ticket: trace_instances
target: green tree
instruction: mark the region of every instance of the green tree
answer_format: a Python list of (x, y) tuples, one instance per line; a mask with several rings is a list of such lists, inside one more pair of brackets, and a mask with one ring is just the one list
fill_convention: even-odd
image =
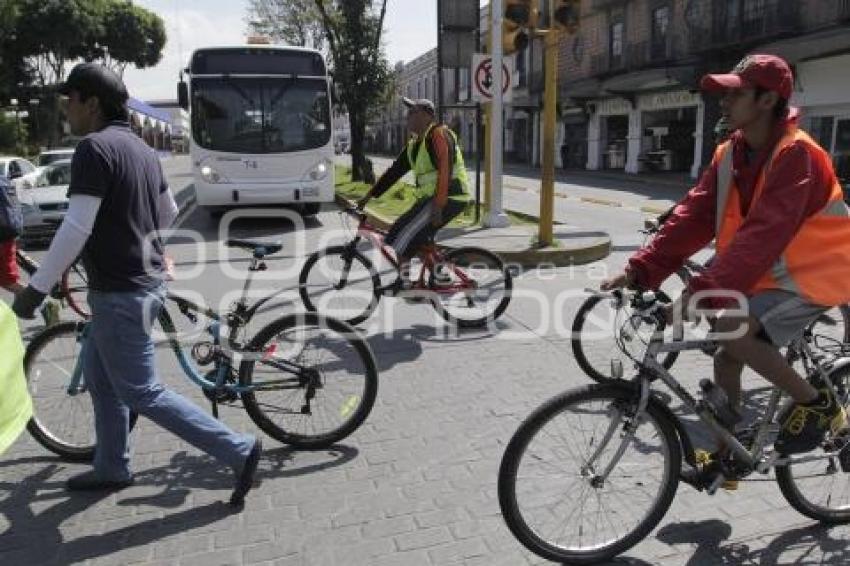
[(0, 106), (7, 103), (8, 99), (18, 97), (18, 84), (24, 85), (29, 84), (32, 80), (23, 56), (18, 40), (18, 32), (20, 24), (20, 10), (16, 0), (0, 0)]
[(21, 54), (25, 57), (37, 83), (43, 87), (61, 82), (64, 78), (66, 63), (85, 56), (102, 32), (102, 19), (105, 3), (101, 0), (16, 0), (21, 18), (17, 33), (18, 48)]
[(335, 81), (340, 93), (340, 99), (348, 111), (351, 135), (352, 180), (369, 180), (371, 169), (365, 157), (364, 142), (368, 111), (385, 100), (391, 75), (388, 63), (383, 53), (381, 42), (387, 0), (338, 0), (334, 1), (314, 0), (321, 17), (333, 63)]
[(369, 112), (386, 100), (391, 78), (389, 66), (383, 53), (381, 40), (387, 0), (270, 0), (252, 0), (248, 17), (249, 25), (253, 31), (265, 34), (285, 43), (297, 45), (316, 45), (315, 30), (320, 29), (324, 38), (341, 104), (348, 112), (351, 135), (352, 180), (364, 180), (370, 172), (364, 151), (364, 136)]
[(320, 50), (324, 50), (324, 29), (321, 22), (321, 17), (315, 5), (313, 0), (249, 0), (246, 22), (253, 33), (269, 37), (276, 42), (290, 45), (308, 47)]
[(106, 0), (102, 15), (100, 33), (95, 39), (95, 43), (87, 47), (86, 60), (99, 60), (122, 76), (129, 63), (140, 69), (154, 66), (161, 60), (162, 52), (167, 40), (164, 22), (159, 16), (126, 0)]

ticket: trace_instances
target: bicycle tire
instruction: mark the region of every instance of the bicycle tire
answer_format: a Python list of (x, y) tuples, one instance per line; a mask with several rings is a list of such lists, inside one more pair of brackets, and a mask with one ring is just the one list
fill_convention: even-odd
[[(317, 251), (310, 255), (302, 268), (299, 277), (299, 294), (306, 309), (310, 312), (318, 312), (318, 307), (315, 303), (311, 294), (311, 289), (308, 284), (310, 273), (315, 267), (320, 259), (324, 257), (339, 256), (343, 265), (350, 261), (349, 268), (354, 261), (358, 261), (368, 273), (371, 287), (369, 304), (357, 313), (353, 315), (334, 317), (354, 326), (361, 323), (371, 316), (380, 301), (381, 296), (380, 289), (381, 285), (380, 276), (370, 260), (358, 250), (345, 246), (332, 246), (323, 250)], [(350, 260), (346, 256), (350, 255)]]
[[(486, 258), (493, 263), (493, 267), (501, 271), (504, 283), (504, 296), (491, 312), (475, 318), (467, 319), (457, 316), (439, 300), (440, 295), (439, 291), (435, 291), (438, 300), (433, 300), (432, 304), (444, 320), (460, 328), (480, 328), (500, 317), (507, 308), (511, 300), (512, 288), (512, 276), (509, 269), (505, 268), (504, 263), (498, 255), (486, 249), (474, 247), (462, 247), (450, 251), (444, 255), (443, 261), (462, 264), (463, 262), (458, 259), (467, 254)], [(428, 283), (431, 288), (437, 287), (434, 281), (434, 273), (428, 273)]]
[[(71, 309), (84, 319), (88, 319), (92, 316), (87, 307), (85, 296), (87, 296), (88, 288), (88, 277), (81, 262), (78, 260), (67, 269), (63, 274), (60, 283), (61, 294)], [(72, 281), (72, 276), (81, 281)]]
[[(37, 396), (33, 394), (34, 402), (34, 414), (27, 424), (27, 430), (40, 445), (69, 462), (89, 462), (93, 460), (95, 448), (94, 444), (78, 444), (65, 439), (55, 431), (49, 428), (36, 411)], [(24, 367), (28, 385), (32, 387), (32, 381), (34, 365), (40, 355), (49, 343), (61, 339), (64, 335), (73, 334), (75, 339), (85, 322), (75, 321), (68, 321), (47, 327), (36, 335), (27, 346), (24, 358)], [(129, 429), (133, 430), (138, 418), (137, 413), (130, 411)]]
[[(588, 317), (592, 310), (601, 302), (608, 298), (596, 295), (590, 295), (582, 304), (578, 310), (572, 324), (570, 343), (575, 360), (585, 374), (598, 383), (605, 383), (614, 380), (609, 368), (603, 369), (594, 365), (589, 359), (585, 351), (581, 338)], [(678, 358), (679, 352), (668, 352), (661, 362), (665, 369), (670, 369)], [(663, 300), (670, 301), (665, 295)]]
[[(277, 423), (264, 410), (265, 403), (258, 401), (256, 392), (250, 391), (241, 394), (243, 404), (250, 417), (259, 428), (278, 441), (299, 448), (314, 449), (328, 447), (350, 435), (365, 421), (375, 402), (378, 385), (378, 372), (374, 356), (366, 341), (347, 323), (315, 313), (308, 312), (288, 315), (271, 322), (257, 333), (246, 349), (252, 352), (264, 352), (268, 350), (267, 342), (283, 333), (297, 328), (301, 325), (324, 329), (341, 338), (345, 347), (350, 347), (355, 359), (359, 359), (362, 364), (364, 372), (364, 382), (356, 408), (351, 408), (349, 402), (353, 397), (347, 397), (342, 405), (348, 413), (340, 425), (328, 431), (318, 434), (303, 434), (288, 430)], [(251, 359), (240, 363), (239, 380), (241, 386), (251, 386), (256, 364)], [(321, 343), (329, 348), (330, 340), (323, 336)], [(337, 365), (351, 368), (352, 362), (346, 361)], [(336, 357), (341, 361), (346, 352), (338, 352)]]
[[(847, 488), (850, 475), (842, 471), (838, 462), (823, 460), (820, 461), (796, 464), (798, 470), (815, 466), (820, 462), (828, 468), (821, 477), (831, 476), (834, 484), (838, 481), (845, 496), (843, 508), (835, 509), (823, 505), (811, 500), (798, 485), (797, 480), (808, 479), (803, 472), (796, 476), (793, 470), (794, 466), (786, 464), (775, 468), (776, 481), (786, 501), (797, 511), (803, 515), (826, 524), (839, 524), (850, 523), (850, 495)], [(840, 402), (846, 407), (850, 401), (850, 366), (843, 366), (829, 374), (831, 380), (836, 387), (841, 398)], [(833, 495), (830, 490), (827, 500), (830, 506), (833, 501)], [(834, 471), (828, 471), (832, 466)]]
[[(635, 403), (635, 394), (620, 387), (608, 384), (593, 384), (566, 392), (549, 400), (532, 412), (521, 424), (506, 447), (499, 469), (498, 486), (499, 503), (504, 520), (515, 537), (528, 549), (539, 556), (559, 563), (580, 564), (592, 564), (609, 560), (640, 542), (661, 520), (670, 506), (678, 486), (682, 455), (679, 440), (675, 427), (651, 399), (646, 412), (646, 420), (641, 425), (653, 420), (667, 449), (667, 455), (660, 492), (649, 510), (635, 527), (629, 533), (606, 545), (593, 545), (590, 549), (578, 551), (557, 546), (538, 535), (527, 522), (520, 511), (517, 499), (517, 474), (523, 455), (536, 434), (550, 421), (571, 405), (594, 400), (610, 400), (614, 402)], [(539, 478), (540, 486), (544, 483), (543, 478)]]

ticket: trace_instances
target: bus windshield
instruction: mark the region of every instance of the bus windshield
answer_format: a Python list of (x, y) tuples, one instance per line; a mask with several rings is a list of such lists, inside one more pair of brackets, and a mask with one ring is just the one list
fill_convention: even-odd
[(326, 79), (320, 78), (247, 78), (221, 76), (217, 77), (200, 77), (192, 79), (192, 129), (195, 142), (205, 149), (225, 152), (259, 154), (293, 152), (318, 148), (328, 144), (331, 137), (330, 104)]

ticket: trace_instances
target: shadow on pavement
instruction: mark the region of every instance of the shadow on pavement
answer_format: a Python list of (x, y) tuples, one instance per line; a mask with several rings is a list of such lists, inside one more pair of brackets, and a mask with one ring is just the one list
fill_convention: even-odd
[(716, 519), (670, 524), (659, 530), (656, 536), (659, 541), (672, 545), (696, 545), (693, 553), (684, 566), (702, 566), (708, 564), (757, 564), (761, 566), (777, 566), (781, 564), (829, 564), (842, 565), (850, 563), (850, 547), (844, 532), (834, 537), (834, 531), (843, 527), (833, 527), (817, 524), (790, 529), (767, 543), (768, 536), (760, 537), (760, 543), (767, 542), (765, 547), (753, 549), (745, 542), (724, 542), (733, 534), (733, 528), (729, 523)]
[[(65, 467), (52, 463), (27, 477), (13, 482), (0, 481), (0, 490), (10, 494), (0, 502), (0, 513), (10, 526), (0, 534), (0, 553), (3, 564), (13, 565), (34, 564), (67, 564), (99, 557), (136, 547), (141, 548), (151, 543), (220, 521), (241, 511), (220, 501), (171, 512), (156, 513), (149, 519), (139, 518), (138, 522), (99, 534), (92, 534), (66, 541), (61, 529), (65, 523), (84, 522), (88, 517), (73, 518), (109, 497), (117, 497), (117, 506), (148, 505), (164, 510), (177, 508), (186, 504), (189, 494), (196, 490), (229, 490), (233, 484), (233, 474), (205, 456), (191, 456), (182, 451), (174, 455), (167, 465), (142, 471), (136, 475), (136, 485), (125, 492), (68, 493), (64, 489), (64, 482), (53, 477)], [(348, 463), (358, 455), (358, 449), (343, 445), (336, 445), (329, 448), (307, 452), (281, 447), (264, 452), (258, 472), (258, 489), (263, 479), (290, 477), (308, 474)], [(137, 489), (151, 486), (163, 489), (160, 493), (138, 497), (121, 497)], [(295, 452), (311, 454), (313, 461), (305, 466), (293, 466)], [(37, 457), (4, 462), (2, 467), (43, 462), (48, 459)], [(47, 508), (44, 503), (57, 502)], [(125, 514), (120, 517), (132, 518)]]
[[(408, 328), (377, 332), (369, 335), (366, 339), (375, 355), (379, 371), (385, 371), (398, 364), (413, 362), (420, 357), (423, 351), (422, 343), (437, 343), (451, 345), (482, 341), (493, 337), (493, 333), (485, 331), (472, 329), (464, 330), (442, 325), (434, 326), (417, 324)], [(497, 320), (496, 324), (500, 329), (507, 326)]]

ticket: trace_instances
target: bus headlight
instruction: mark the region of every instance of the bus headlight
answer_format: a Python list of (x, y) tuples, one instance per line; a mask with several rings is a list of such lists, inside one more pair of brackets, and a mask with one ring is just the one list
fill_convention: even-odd
[(220, 183), (222, 179), (221, 175), (215, 170), (211, 167), (205, 165), (200, 168), (201, 177), (207, 182), (213, 184)]
[(322, 180), (327, 177), (330, 167), (327, 161), (322, 161), (317, 164), (309, 171), (308, 176), (310, 180), (317, 181)]

